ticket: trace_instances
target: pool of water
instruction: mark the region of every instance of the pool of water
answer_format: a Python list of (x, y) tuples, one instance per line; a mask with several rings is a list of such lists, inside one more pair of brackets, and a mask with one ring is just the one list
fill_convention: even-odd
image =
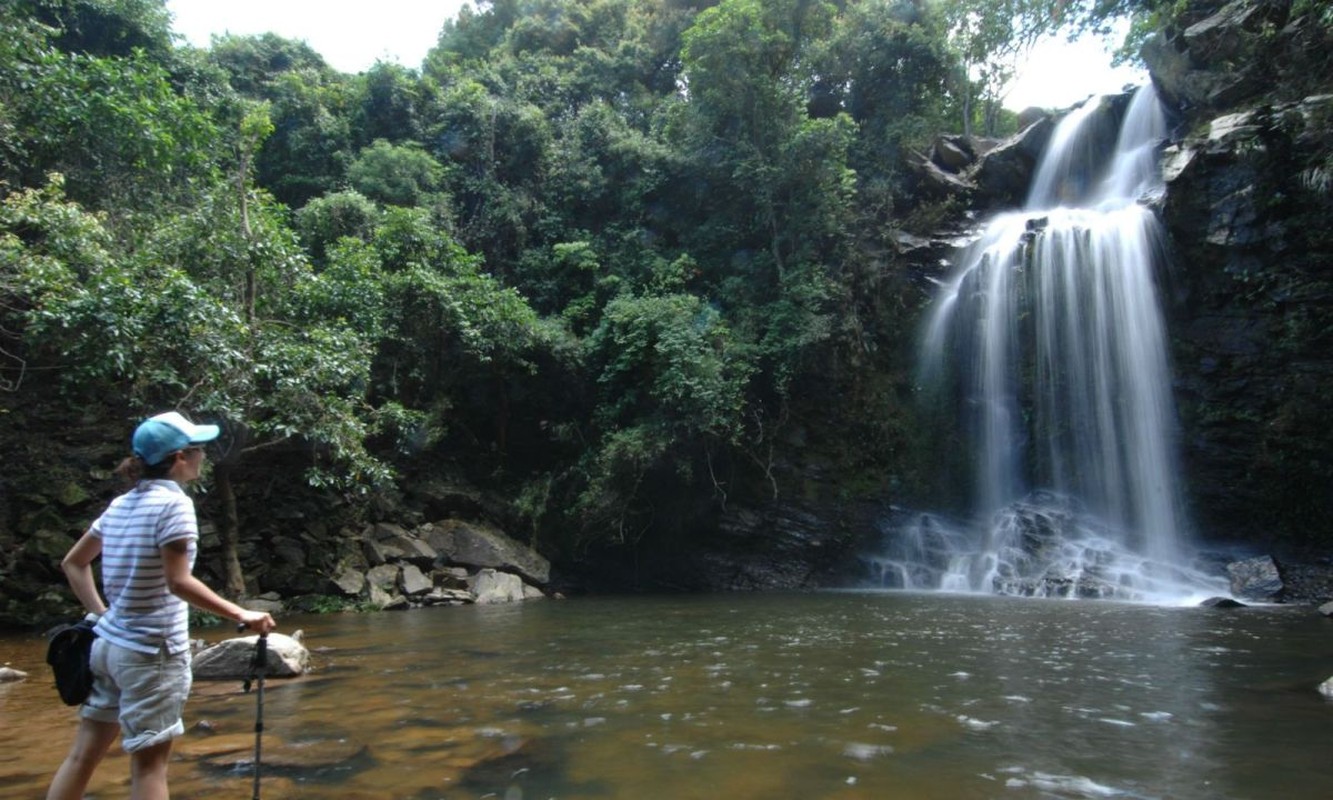
[[(266, 681), (261, 759), (264, 798), (365, 799), (777, 798), (1173, 798), (1328, 798), (1333, 777), (1327, 742), (1333, 727), (1333, 706), (1315, 688), (1333, 673), (1333, 624), (1309, 608), (1261, 607), (1233, 610), (896, 592), (829, 592), (592, 599), (282, 618), (280, 631), (303, 630), (316, 668), (304, 678)], [(29, 681), (0, 686), (0, 798), (38, 798), (67, 747), (75, 722), (50, 685), (40, 637), (0, 636), (0, 663), (31, 673)], [(251, 797), (257, 694), (232, 683), (197, 683), (171, 769), (173, 796), (200, 800)], [(127, 761), (116, 747), (89, 792), (99, 800), (127, 797)], [(216, 629), (194, 632), (207, 638), (227, 636)]]

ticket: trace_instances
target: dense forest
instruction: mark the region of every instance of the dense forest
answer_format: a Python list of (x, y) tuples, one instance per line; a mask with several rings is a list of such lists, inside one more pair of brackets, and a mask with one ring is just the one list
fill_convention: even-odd
[[(923, 200), (912, 165), (941, 133), (1011, 134), (1018, 121), (999, 104), (1017, 52), (1050, 31), (1096, 30), (1134, 13), (1133, 42), (1189, 6), (1149, 0), (925, 0), (816, 2), (809, 0), (498, 0), (462, 10), (418, 69), (384, 62), (358, 75), (339, 74), (306, 44), (272, 35), (219, 37), (205, 50), (177, 43), (163, 0), (8, 0), (0, 9), (0, 416), (11, 466), (0, 479), (0, 545), (28, 542), (44, 529), (75, 536), (114, 485), (107, 476), (136, 418), (169, 407), (226, 426), (201, 503), (218, 525), (217, 576), (231, 594), (266, 588), (242, 558), (262, 559), (262, 544), (244, 544), (285, 508), (351, 521), (416, 488), (445, 482), (481, 488), (487, 513), (561, 565), (622, 558), (708, 534), (727, 504), (817, 491), (797, 480), (816, 461), (835, 477), (829, 499), (850, 502), (930, 495), (920, 466), (931, 450), (912, 418), (912, 340), (928, 287), (898, 261), (896, 241), (957, 211), (953, 200)], [(798, 474), (789, 461), (798, 446), (806, 463)]]

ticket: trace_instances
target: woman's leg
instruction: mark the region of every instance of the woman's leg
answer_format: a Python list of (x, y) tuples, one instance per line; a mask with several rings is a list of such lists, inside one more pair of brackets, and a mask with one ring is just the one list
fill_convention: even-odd
[(121, 730), (117, 723), (102, 722), (81, 718), (74, 742), (69, 753), (58, 769), (46, 796), (48, 800), (81, 800), (92, 775)]
[(160, 743), (139, 750), (131, 754), (131, 800), (165, 800), (169, 799), (168, 776), (168, 763), (173, 740), (169, 739)]

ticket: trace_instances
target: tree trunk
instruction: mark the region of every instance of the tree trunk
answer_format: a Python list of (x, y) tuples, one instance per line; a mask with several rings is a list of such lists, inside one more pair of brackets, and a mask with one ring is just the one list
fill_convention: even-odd
[(219, 522), (219, 536), (221, 544), (225, 585), (221, 593), (232, 598), (244, 597), (246, 590), (244, 576), (240, 565), (238, 553), (239, 526), (235, 495), (231, 477), (232, 467), (220, 464), (214, 467), (214, 480), (221, 508), (221, 518)]

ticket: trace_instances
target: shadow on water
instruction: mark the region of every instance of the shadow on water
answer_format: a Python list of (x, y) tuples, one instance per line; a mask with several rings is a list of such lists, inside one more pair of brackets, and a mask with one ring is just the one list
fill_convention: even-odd
[[(1326, 622), (1309, 609), (1278, 607), (1223, 610), (927, 593), (845, 592), (597, 599), (282, 619), (283, 630), (304, 629), (317, 669), (304, 678), (266, 682), (262, 797), (330, 800), (532, 798), (803, 798), (1171, 798), (1181, 800), (1280, 796), (1294, 800), (1324, 798), (1333, 775), (1322, 747), (1333, 709), (1314, 689), (1333, 669), (1333, 641)], [(32, 673), (26, 682), (0, 685), (0, 798), (39, 798), (70, 740), (74, 713), (59, 705), (45, 672), (40, 638), (0, 637), (0, 662)], [(236, 682), (197, 683), (172, 766), (173, 795), (198, 800), (250, 797), (256, 699)], [(117, 751), (99, 773), (89, 797), (110, 800), (128, 797), (126, 758)]]

